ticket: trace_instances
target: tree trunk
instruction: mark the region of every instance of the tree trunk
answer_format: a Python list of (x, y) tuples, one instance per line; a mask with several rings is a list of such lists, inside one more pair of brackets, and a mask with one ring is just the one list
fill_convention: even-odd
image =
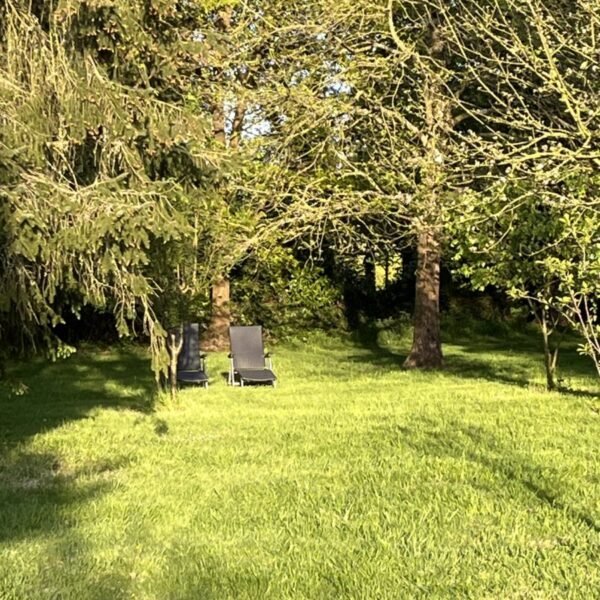
[(183, 332), (181, 328), (177, 330), (172, 330), (169, 332), (167, 349), (168, 349), (170, 361), (169, 364), (169, 380), (171, 400), (175, 402), (177, 395), (177, 390), (178, 358), (183, 346)]
[(211, 320), (207, 331), (204, 337), (204, 346), (206, 350), (216, 351), (226, 349), (228, 345), (228, 331), (231, 323), (230, 300), (230, 283), (228, 277), (224, 277), (211, 287), (211, 308), (212, 306)]
[(373, 257), (368, 254), (364, 257), (363, 264), (364, 270), (365, 290), (368, 298), (371, 302), (375, 298), (377, 293), (376, 270), (376, 266)]
[[(211, 319), (205, 337), (204, 344), (206, 349), (216, 351), (223, 350), (227, 347), (228, 337), (228, 329), (230, 325), (231, 318), (229, 305), (230, 297), (230, 283), (227, 274), (223, 274), (220, 280), (211, 287)], [(223, 103), (215, 103), (213, 110), (213, 133), (216, 140), (224, 150), (226, 146), (226, 120), (224, 107)]]
[(559, 351), (559, 346), (552, 347), (551, 339), (554, 333), (554, 326), (548, 323), (547, 310), (542, 306), (540, 321), (542, 331), (544, 347), (544, 361), (546, 374), (547, 388), (548, 391), (553, 391), (557, 389), (556, 377)]
[[(211, 318), (203, 343), (206, 350), (225, 350), (228, 346), (228, 331), (231, 324), (230, 297), (230, 281), (227, 273), (223, 273), (220, 280), (211, 287)], [(228, 148), (237, 150), (241, 140), (241, 135), (246, 107), (243, 101), (239, 101), (234, 111), (232, 128), (228, 141), (227, 120), (224, 99), (218, 98), (214, 103), (212, 111), (213, 125), (213, 136), (224, 152)], [(223, 33), (228, 33), (232, 27), (234, 11), (233, 5), (221, 9), (218, 13), (218, 26)], [(225, 189), (222, 193), (228, 193)]]
[(438, 232), (427, 230), (419, 234), (417, 250), (418, 256), (417, 278), (415, 295), (414, 332), (412, 349), (404, 364), (405, 368), (438, 368), (442, 366), (443, 362), (441, 343), (440, 310), (439, 312), (441, 248)]
[[(423, 91), (423, 102), (425, 127), (421, 139), (423, 146), (422, 177), (420, 193), (422, 203), (417, 224), (417, 249), (418, 261), (416, 279), (413, 346), (404, 364), (405, 368), (440, 368), (443, 363), (441, 340), (440, 311), (440, 278), (444, 191), (446, 175), (445, 158), (445, 149), (448, 132), (452, 129), (452, 116), (449, 102), (445, 95), (444, 85), (438, 73), (434, 71), (427, 74)], [(442, 29), (432, 20), (430, 48), (431, 56), (443, 62), (443, 54), (445, 43)]]
[(557, 353), (556, 349), (552, 350), (548, 344), (548, 340), (544, 337), (544, 350), (546, 378), (546, 386), (548, 391), (553, 391), (557, 389), (556, 380), (556, 373)]
[[(211, 287), (211, 317), (209, 325), (204, 337), (203, 343), (206, 350), (215, 351), (224, 350), (227, 346), (228, 334), (231, 318), (229, 306), (230, 296), (230, 283), (227, 275), (223, 274), (220, 280)], [(220, 98), (213, 106), (213, 136), (224, 152), (227, 144), (225, 107), (223, 102)], [(225, 27), (229, 26), (228, 14), (225, 10), (221, 16)]]

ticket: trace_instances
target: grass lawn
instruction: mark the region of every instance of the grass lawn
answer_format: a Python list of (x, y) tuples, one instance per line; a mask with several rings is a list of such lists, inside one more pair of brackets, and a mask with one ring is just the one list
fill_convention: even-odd
[(0, 599), (59, 599), (361, 598), (600, 598), (600, 404), (592, 368), (572, 351), (564, 359), (565, 385), (582, 392), (545, 393), (537, 339), (515, 334), (496, 338), (464, 334), (446, 345), (447, 369), (438, 373), (403, 372), (400, 367), (408, 340), (384, 332), (344, 339), (325, 335), (276, 347), (275, 360), (279, 388), (228, 388), (222, 374), (228, 369), (225, 354), (209, 356), (210, 390), (185, 389), (178, 405), (151, 410), (152, 382), (142, 350), (87, 351), (57, 365), (40, 362), (12, 366), (10, 376), (27, 382), (29, 394), (0, 396)]

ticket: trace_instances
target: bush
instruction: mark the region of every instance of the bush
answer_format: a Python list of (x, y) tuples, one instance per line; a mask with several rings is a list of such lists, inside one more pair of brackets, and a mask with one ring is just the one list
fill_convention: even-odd
[(280, 248), (274, 251), (259, 251), (244, 263), (235, 277), (235, 284), (232, 289), (232, 306), (234, 318), (240, 324), (258, 323), (263, 325), (274, 333), (287, 335), (310, 329), (328, 329), (344, 326), (343, 305), (340, 292), (318, 266), (303, 264), (294, 256), (293, 250), (286, 248)]

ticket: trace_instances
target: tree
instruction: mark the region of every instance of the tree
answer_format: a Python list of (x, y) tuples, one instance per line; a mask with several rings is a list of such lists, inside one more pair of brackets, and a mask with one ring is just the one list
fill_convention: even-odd
[[(198, 20), (205, 15), (200, 4), (189, 4), (183, 13), (176, 5), (136, 3), (79, 4), (65, 1), (54, 5), (4, 2), (0, 45), (3, 50), (0, 65), (0, 176), (2, 192), (0, 275), (2, 281), (1, 334), (5, 342), (54, 344), (53, 327), (61, 321), (64, 312), (89, 304), (114, 313), (120, 334), (131, 333), (139, 317), (144, 331), (149, 335), (156, 375), (166, 368), (164, 313), (159, 315), (161, 293), (175, 280), (180, 294), (193, 295), (207, 284), (206, 273), (221, 257), (210, 247), (213, 204), (211, 197), (218, 159), (209, 147), (210, 122), (188, 104), (201, 51), (194, 39)], [(199, 240), (209, 240), (200, 248)]]
[[(444, 245), (487, 220), (493, 229), (495, 215), (531, 206), (531, 194), (542, 194), (542, 204), (553, 201), (552, 215), (573, 205), (567, 173), (575, 171), (588, 188), (589, 218), (594, 222), (592, 174), (597, 167), (597, 54), (598, 6), (592, 2), (540, 2), (536, 0), (497, 0), (446, 2), (439, 0), (392, 0), (378, 3), (323, 0), (296, 4), (292, 23), (278, 20), (270, 35), (282, 47), (274, 52), (285, 92), (267, 151), (271, 161), (270, 200), (264, 203), (272, 218), (270, 225), (287, 232), (287, 239), (302, 240), (314, 249), (333, 237), (337, 246), (347, 248), (371, 242), (411, 237), (416, 240), (418, 256), (414, 343), (406, 366), (439, 366), (442, 360), (439, 321), (439, 268)], [(509, 172), (514, 182), (508, 196), (495, 197)], [(570, 305), (592, 307), (575, 290)], [(564, 255), (572, 255), (573, 243)]]
[(453, 34), (462, 38), (463, 57), (478, 91), (471, 103), (471, 117), (481, 125), (477, 134), (466, 131), (465, 144), (482, 167), (478, 186), (458, 204), (461, 213), (456, 219), (461, 269), (479, 286), (490, 282), (529, 302), (543, 332), (548, 388), (554, 388), (557, 350), (549, 341), (556, 324), (570, 324), (586, 338), (585, 351), (598, 361), (596, 306), (598, 295), (598, 262), (600, 218), (598, 207), (598, 184), (600, 111), (597, 101), (599, 89), (596, 36), (600, 21), (600, 6), (593, 2), (568, 3), (507, 0), (502, 2), (460, 3), (462, 21)]
[[(271, 149), (280, 209), (272, 223), (317, 247), (326, 236), (334, 239), (336, 247), (349, 248), (370, 245), (396, 251), (398, 239), (414, 239), (418, 254), (414, 342), (406, 367), (439, 367), (442, 363), (439, 306), (440, 265), (447, 209), (469, 181), (469, 172), (464, 167), (464, 149), (458, 131), (465, 114), (458, 91), (464, 84), (464, 70), (458, 64), (459, 53), (448, 34), (446, 18), (454, 18), (452, 10), (433, 11), (432, 3), (406, 1), (378, 3), (323, 0), (308, 4), (296, 30), (299, 46), (287, 47), (288, 80), (284, 114), (275, 132)], [(285, 25), (279, 24), (279, 30), (290, 31)]]
[(264, 71), (269, 69), (263, 35), (263, 22), (283, 7), (282, 3), (271, 1), (241, 2), (237, 0), (213, 2), (199, 31), (204, 53), (199, 77), (198, 107), (211, 115), (215, 149), (236, 167), (220, 178), (215, 190), (221, 201), (221, 209), (226, 222), (237, 221), (245, 223), (247, 236), (237, 239), (229, 227), (222, 228), (221, 250), (229, 258), (215, 273), (211, 288), (211, 304), (210, 319), (204, 339), (205, 348), (222, 349), (226, 346), (231, 318), (231, 269), (248, 255), (255, 229), (249, 222), (259, 220), (261, 215), (252, 201), (252, 195), (247, 194), (249, 173), (255, 173), (257, 147), (246, 148), (246, 143), (257, 134), (253, 130), (253, 114), (259, 111), (257, 98), (264, 83)]

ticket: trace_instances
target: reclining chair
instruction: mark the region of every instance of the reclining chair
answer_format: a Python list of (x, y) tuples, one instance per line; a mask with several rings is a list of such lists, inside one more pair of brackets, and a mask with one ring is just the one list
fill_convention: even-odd
[(229, 328), (231, 352), (230, 356), (230, 368), (228, 381), (229, 385), (238, 385), (243, 387), (247, 383), (269, 383), (275, 388), (277, 378), (273, 372), (270, 354), (264, 352), (261, 326), (235, 326)]
[(182, 383), (201, 385), (208, 388), (208, 378), (205, 371), (205, 359), (206, 355), (200, 351), (200, 332), (198, 323), (188, 323), (183, 325), (183, 342), (181, 350), (178, 357), (177, 372), (177, 380)]

